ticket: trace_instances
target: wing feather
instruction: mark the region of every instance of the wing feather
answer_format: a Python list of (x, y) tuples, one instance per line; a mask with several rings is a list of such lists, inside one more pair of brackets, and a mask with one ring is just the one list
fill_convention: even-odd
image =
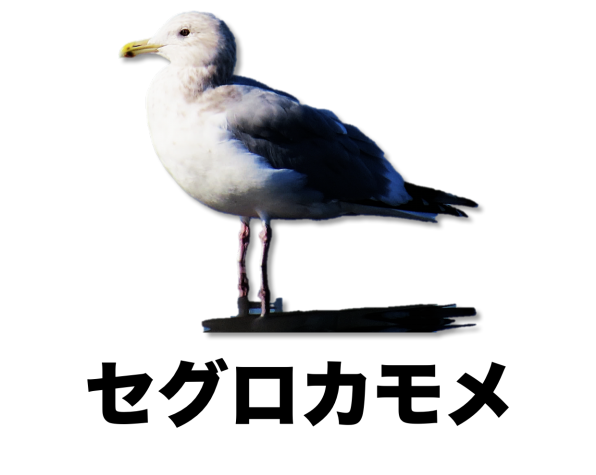
[(306, 176), (307, 186), (320, 192), (329, 200), (353, 201), (369, 199), (376, 200), (387, 194), (390, 184), (387, 174), (390, 166), (379, 147), (354, 126), (342, 123), (332, 112), (303, 105), (288, 97), (267, 89), (243, 86), (242, 99), (227, 109), (228, 126), (236, 139), (243, 143), (249, 151), (264, 158), (271, 167), (278, 169), (291, 169)]

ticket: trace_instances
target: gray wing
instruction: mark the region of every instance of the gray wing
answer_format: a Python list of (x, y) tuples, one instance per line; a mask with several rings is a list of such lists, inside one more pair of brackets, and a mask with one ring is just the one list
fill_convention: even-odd
[(236, 139), (242, 142), (249, 151), (262, 157), (274, 168), (294, 170), (306, 176), (307, 186), (320, 192), (329, 200), (353, 201), (371, 199), (379, 199), (387, 193), (390, 183), (387, 177), (388, 165), (380, 148), (355, 127), (341, 122), (332, 112), (303, 105), (287, 97), (262, 89), (244, 87), (242, 100), (227, 109), (228, 125)]
[(293, 100), (299, 103), (298, 99), (286, 92), (274, 89), (260, 82), (253, 79), (241, 76), (233, 75), (229, 83), (231, 85), (241, 85), (254, 87), (281, 95)]

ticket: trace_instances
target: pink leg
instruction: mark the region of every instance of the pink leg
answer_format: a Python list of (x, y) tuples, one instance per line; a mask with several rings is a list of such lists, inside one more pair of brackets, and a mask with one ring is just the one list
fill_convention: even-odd
[(270, 226), (267, 222), (263, 221), (263, 229), (259, 235), (262, 242), (262, 260), (261, 264), (262, 284), (259, 294), (261, 301), (261, 317), (270, 313), (270, 292), (268, 284), (267, 261), (270, 243), (272, 236), (272, 230)]
[(248, 298), (249, 288), (249, 283), (246, 270), (246, 256), (248, 247), (250, 240), (250, 235), (249, 218), (242, 218), (241, 225), (241, 230), (239, 235), (240, 243), (239, 260), (238, 258), (239, 268), (239, 281), (238, 285), (239, 293), (238, 305), (239, 309), (239, 315), (247, 316), (249, 312), (249, 302)]

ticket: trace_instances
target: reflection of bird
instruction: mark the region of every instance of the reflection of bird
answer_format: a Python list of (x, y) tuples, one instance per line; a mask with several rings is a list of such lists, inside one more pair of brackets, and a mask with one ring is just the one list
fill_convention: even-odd
[(146, 53), (156, 53), (168, 59), (171, 64), (156, 76), (148, 92), (147, 109), (151, 136), (156, 153), (167, 170), (181, 187), (191, 196), (212, 209), (241, 217), (239, 301), (245, 309), (248, 303), (248, 282), (245, 266), (245, 255), (249, 240), (249, 219), (258, 217), (264, 225), (260, 236), (263, 244), (261, 302), (262, 315), (269, 312), (270, 296), (267, 279), (267, 256), (272, 234), (270, 224), (271, 219), (325, 219), (348, 215), (373, 215), (397, 217), (434, 222), (438, 213), (467, 216), (451, 205), (477, 206), (473, 201), (432, 189), (406, 183), (385, 158), (378, 146), (355, 127), (341, 122), (332, 112), (300, 104), (294, 97), (253, 80), (233, 75), (236, 58), (235, 39), (225, 23), (210, 14), (193, 12), (177, 15), (150, 39), (128, 44), (121, 51), (121, 56), (130, 57)]

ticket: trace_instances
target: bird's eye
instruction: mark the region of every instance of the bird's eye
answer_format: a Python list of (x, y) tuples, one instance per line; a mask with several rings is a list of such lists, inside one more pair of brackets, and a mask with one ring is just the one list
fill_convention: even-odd
[(188, 36), (190, 33), (191, 32), (187, 29), (183, 29), (178, 33), (182, 36)]

